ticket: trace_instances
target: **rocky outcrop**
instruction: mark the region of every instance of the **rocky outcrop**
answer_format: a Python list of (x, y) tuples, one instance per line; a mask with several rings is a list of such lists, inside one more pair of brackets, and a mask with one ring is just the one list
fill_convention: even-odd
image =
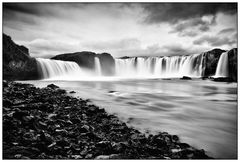
[(235, 49), (231, 49), (228, 53), (229, 69), (229, 76), (232, 80), (236, 82), (238, 78), (237, 75), (237, 67), (238, 69), (237, 60), (237, 48), (233, 48)]
[(51, 59), (58, 60), (67, 61), (71, 61), (76, 62), (79, 66), (92, 69), (93, 67), (94, 69), (94, 58), (96, 55), (95, 53), (87, 51), (84, 51), (82, 52), (68, 53), (57, 55), (51, 58)]
[(218, 62), (218, 61), (222, 53), (226, 51), (224, 50), (218, 49), (214, 49), (210, 51), (208, 51), (203, 53), (203, 69), (204, 67), (203, 71), (203, 75), (204, 77), (211, 76), (215, 75), (216, 70)]
[(106, 76), (110, 75), (114, 75), (115, 73), (115, 62), (114, 58), (109, 54), (107, 53), (104, 53), (96, 55), (99, 57), (102, 70), (102, 74)]
[(26, 47), (15, 44), (12, 40), (10, 36), (3, 34), (3, 79), (12, 80), (22, 80), (37, 79), (39, 78), (38, 73), (37, 63), (35, 59), (29, 56), (29, 51)]
[(107, 53), (97, 54), (93, 52), (84, 51), (82, 52), (70, 53), (62, 54), (52, 57), (51, 59), (67, 61), (72, 61), (76, 62), (79, 66), (91, 69), (94, 69), (95, 67), (95, 57), (97, 57), (101, 60), (100, 61), (102, 72), (103, 75), (113, 75), (115, 72), (115, 63), (114, 59), (111, 55)]
[[(213, 49), (213, 50), (206, 52), (203, 53), (203, 78), (210, 77), (215, 75), (218, 62), (222, 53), (227, 51), (219, 49)], [(234, 48), (229, 51), (228, 52), (228, 57), (229, 73), (229, 77), (227, 78), (218, 78), (212, 80), (216, 81), (231, 81), (236, 82), (237, 80), (237, 48)]]

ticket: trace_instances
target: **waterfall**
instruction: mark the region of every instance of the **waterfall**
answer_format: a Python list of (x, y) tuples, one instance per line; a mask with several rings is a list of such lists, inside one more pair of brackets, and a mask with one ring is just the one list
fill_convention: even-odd
[(36, 58), (37, 61), (40, 69), (41, 69), (43, 79), (44, 78), (49, 78), (65, 79), (70, 76), (77, 75), (81, 75), (82, 71), (80, 67), (79, 67), (77, 63), (68, 61), (52, 60), (50, 59)]
[(225, 53), (222, 53), (218, 62), (216, 72), (214, 77), (226, 77), (230, 76), (228, 74), (228, 52), (223, 52)]
[(68, 61), (63, 61), (48, 59), (37, 58), (38, 63), (44, 79), (65, 80), (80, 80), (85, 79), (87, 80), (91, 78), (94, 80), (97, 78), (107, 78), (103, 76), (102, 70), (107, 70), (101, 68), (115, 68), (115, 73), (110, 77), (123, 78), (176, 78), (184, 76), (197, 77), (201, 77), (202, 73), (203, 65), (203, 54), (194, 54), (196, 55), (184, 56), (175, 56), (153, 57), (137, 57), (122, 59), (115, 59), (115, 67), (107, 67), (101, 66), (101, 61), (98, 57), (94, 57), (94, 68), (88, 68), (80, 67), (77, 63)]
[(116, 74), (117, 76), (128, 77), (157, 77), (161, 78), (172, 77), (181, 77), (185, 75), (185, 76), (196, 77), (201, 77), (202, 73), (203, 54), (196, 54), (195, 55), (185, 56), (176, 56), (166, 57), (168, 56), (160, 57), (140, 57), (124, 59), (117, 59), (115, 60), (116, 64)]
[(94, 58), (95, 66), (95, 71), (97, 76), (101, 76), (101, 66), (100, 61), (98, 57), (96, 57)]

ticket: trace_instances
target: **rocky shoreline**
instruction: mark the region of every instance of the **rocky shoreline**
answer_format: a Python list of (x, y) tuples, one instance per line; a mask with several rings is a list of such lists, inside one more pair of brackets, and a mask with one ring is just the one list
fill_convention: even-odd
[(44, 88), (37, 88), (32, 85), (6, 81), (3, 81), (3, 155), (3, 159), (211, 159), (211, 157), (207, 156), (203, 150), (198, 150), (185, 143), (180, 142), (178, 135), (171, 135), (165, 132), (161, 132), (156, 135), (146, 135), (133, 128), (129, 127), (115, 116), (110, 114), (107, 114), (105, 110), (91, 104), (86, 100), (78, 99), (67, 95), (68, 92), (52, 84)]

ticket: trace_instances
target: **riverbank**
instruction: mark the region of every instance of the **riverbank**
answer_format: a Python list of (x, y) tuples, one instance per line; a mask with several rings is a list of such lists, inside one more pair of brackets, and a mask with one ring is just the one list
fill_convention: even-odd
[(14, 82), (3, 81), (3, 158), (6, 159), (210, 159), (202, 150), (198, 150), (185, 143), (180, 142), (178, 136), (162, 132), (156, 135), (149, 135), (148, 137), (137, 130), (129, 127), (115, 116), (106, 113), (105, 110), (91, 104), (86, 100), (78, 99), (67, 95), (68, 92), (53, 85), (41, 89), (29, 84), (22, 84)]

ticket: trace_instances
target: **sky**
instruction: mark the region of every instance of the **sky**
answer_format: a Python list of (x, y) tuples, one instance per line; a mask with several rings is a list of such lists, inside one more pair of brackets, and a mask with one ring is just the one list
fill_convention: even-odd
[(218, 48), (229, 50), (237, 47), (237, 3), (3, 3), (3, 32), (11, 37), (15, 42), (28, 48), (32, 57), (39, 57), (50, 58), (58, 54), (85, 51), (91, 51), (97, 53), (101, 53), (105, 52), (110, 53), (113, 57), (132, 56), (161, 56), (184, 55), (199, 53), (213, 49)]

